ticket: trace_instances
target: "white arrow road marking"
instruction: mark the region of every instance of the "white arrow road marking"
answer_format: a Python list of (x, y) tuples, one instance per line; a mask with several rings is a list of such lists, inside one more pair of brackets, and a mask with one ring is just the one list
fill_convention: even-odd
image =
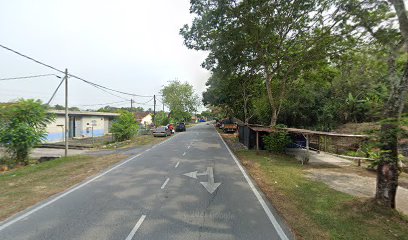
[(189, 149), (190, 149), (191, 146), (186, 147)]
[(208, 167), (207, 170), (208, 178), (208, 182), (200, 182), (206, 189), (211, 195), (218, 187), (219, 187), (221, 183), (215, 183), (214, 180), (213, 169), (212, 167)]
[(191, 172), (183, 174), (184, 175), (192, 178), (197, 179), (197, 171), (193, 171), (195, 172)]
[(206, 175), (208, 174), (207, 170), (206, 172), (198, 173), (198, 171), (195, 171), (191, 172), (183, 174), (184, 175), (192, 178), (197, 179), (197, 176), (201, 176)]
[(186, 152), (185, 152), (181, 155), (184, 156), (186, 155)]
[(142, 215), (141, 217), (136, 224), (130, 233), (125, 240), (131, 240), (135, 234), (136, 232), (139, 228), (143, 222), (146, 217), (146, 215)]
[(168, 178), (167, 178), (161, 187), (161, 189), (164, 189), (170, 179)]

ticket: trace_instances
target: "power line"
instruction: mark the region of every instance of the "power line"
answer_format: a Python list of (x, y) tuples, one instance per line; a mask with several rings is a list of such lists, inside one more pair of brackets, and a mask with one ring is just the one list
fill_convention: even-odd
[(44, 74), (40, 75), (36, 75), (26, 76), (20, 77), (4, 78), (0, 78), (0, 81), (5, 81), (14, 80), (25, 79), (36, 78), (41, 77), (54, 76), (61, 79), (61, 77), (55, 74)]
[[(125, 92), (109, 88), (92, 82), (72, 74), (67, 74), (70, 76), (77, 79), (89, 84), (95, 87), (99, 87), (100, 89), (104, 88), (102, 89), (108, 90), (126, 95), (132, 96), (143, 97), (151, 97), (153, 96), (149, 96), (134, 94)], [(65, 74), (65, 72), (54, 67), (50, 65), (44, 63), (26, 55), (14, 50), (7, 47), (1, 44), (0, 43), (0, 47), (12, 52), (18, 55), (28, 59), (46, 67), (47, 67), (61, 73)]]
[(16, 54), (28, 59), (37, 63), (44, 66), (54, 70), (61, 73), (65, 74), (65, 72), (58, 69), (54, 67), (39, 61), (35, 59), (23, 54), (19, 52), (9, 48), (5, 46), (0, 44), (0, 48), (1, 47)]
[(103, 103), (101, 104), (93, 104), (77, 105), (78, 106), (100, 106), (104, 105), (106, 106), (110, 105), (123, 103), (127, 103), (129, 101), (120, 101), (118, 102)]
[(89, 81), (74, 75), (70, 74), (68, 75), (79, 80), (80, 80), (95, 87), (99, 87), (104, 89), (119, 93), (126, 95), (132, 96), (143, 97), (153, 97), (151, 96), (141, 95), (135, 94), (124, 92), (117, 90), (112, 89)]

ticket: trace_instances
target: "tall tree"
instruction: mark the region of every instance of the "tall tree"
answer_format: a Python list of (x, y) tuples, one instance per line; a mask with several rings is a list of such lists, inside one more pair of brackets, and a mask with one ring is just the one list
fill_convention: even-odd
[(197, 15), (190, 26), (186, 25), (181, 29), (181, 33), (184, 37), (186, 46), (193, 49), (211, 51), (203, 66), (210, 69), (219, 68), (231, 70), (231, 66), (236, 67), (233, 72), (255, 74), (262, 77), (267, 92), (268, 100), (272, 113), (269, 125), (275, 125), (289, 84), (300, 74), (315, 63), (326, 59), (328, 54), (335, 52), (335, 48), (331, 48), (335, 42), (343, 39), (333, 33), (335, 28), (342, 19), (337, 11), (330, 13), (330, 1), (323, 0), (259, 1), (218, 1), (214, 0), (210, 1), (193, 1), (190, 10)]
[[(388, 66), (388, 73), (386, 77), (390, 86), (390, 95), (384, 106), (383, 113), (383, 119), (380, 132), (380, 144), (381, 152), (379, 162), (378, 160), (376, 193), (375, 197), (378, 203), (388, 207), (395, 208), (395, 200), (398, 183), (398, 144), (399, 120), (406, 101), (406, 94), (408, 90), (408, 61), (405, 60), (403, 73), (399, 74), (397, 67), (397, 59), (399, 55), (408, 53), (408, 21), (405, 4), (403, 0), (376, 1), (372, 0), (366, 1), (354, 0), (339, 1), (339, 5), (348, 14), (352, 17), (344, 26), (347, 26), (350, 22), (356, 26), (364, 30), (367, 35), (366, 40), (378, 43), (386, 54)], [(393, 7), (394, 11), (391, 11)]]
[[(376, 198), (378, 202), (395, 209), (395, 200), (398, 183), (398, 140), (399, 120), (406, 101), (406, 96), (408, 89), (408, 61), (406, 61), (403, 75), (399, 78), (395, 76), (395, 63), (391, 65), (390, 72), (390, 78), (392, 86), (391, 93), (384, 109), (384, 118), (388, 119), (381, 124), (381, 148), (382, 149), (381, 160), (377, 169), (377, 175)], [(388, 0), (393, 6), (397, 15), (401, 37), (401, 44), (397, 44), (394, 50), (401, 46), (404, 50), (405, 54), (408, 54), (408, 23), (407, 10), (405, 7), (403, 0)]]
[(193, 86), (186, 82), (182, 83), (176, 80), (177, 81), (172, 81), (161, 89), (161, 93), (163, 96), (163, 101), (169, 108), (171, 112), (171, 117), (178, 121), (187, 120), (191, 118), (191, 114), (197, 111), (198, 103), (198, 96), (194, 92)]

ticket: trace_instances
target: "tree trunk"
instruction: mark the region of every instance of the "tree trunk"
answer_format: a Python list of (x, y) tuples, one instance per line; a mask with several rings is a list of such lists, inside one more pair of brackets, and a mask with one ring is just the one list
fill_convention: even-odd
[(392, 208), (395, 208), (395, 200), (398, 184), (398, 131), (399, 127), (398, 118), (388, 119), (387, 123), (383, 123), (381, 126), (380, 140), (381, 144), (381, 157), (379, 165), (377, 167), (377, 178), (376, 193), (375, 197), (378, 203), (381, 205)]
[(272, 113), (271, 122), (270, 126), (272, 127), (276, 126), (277, 122), (278, 115), (278, 111), (276, 109), (272, 109)]
[[(390, 96), (384, 110), (384, 118), (386, 119), (383, 124), (382, 122), (380, 136), (381, 144), (381, 151), (380, 162), (377, 168), (377, 179), (376, 194), (375, 196), (377, 203), (391, 208), (395, 208), (395, 199), (397, 191), (398, 183), (398, 141), (399, 121), (404, 105), (408, 88), (408, 62), (406, 63), (403, 75), (401, 79), (396, 78), (396, 74), (395, 57), (394, 52), (399, 49), (397, 45), (389, 59), (389, 79), (392, 86)], [(406, 52), (408, 52), (408, 20), (403, 0), (389, 0), (396, 10), (400, 27), (401, 34), (403, 38), (402, 45), (405, 45)]]
[(278, 113), (276, 108), (275, 106), (274, 99), (272, 91), (272, 85), (271, 87), (272, 78), (270, 74), (270, 73), (267, 72), (266, 77), (266, 86), (269, 103), (272, 111), (270, 126), (275, 126), (277, 122), (277, 117)]

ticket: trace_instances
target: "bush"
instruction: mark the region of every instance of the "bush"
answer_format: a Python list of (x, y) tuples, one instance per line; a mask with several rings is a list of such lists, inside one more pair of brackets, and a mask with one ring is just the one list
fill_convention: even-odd
[(139, 127), (139, 124), (137, 123), (133, 114), (127, 111), (122, 111), (119, 117), (112, 125), (111, 131), (115, 139), (115, 141), (123, 141), (128, 140), (137, 135)]
[(263, 137), (265, 149), (271, 152), (275, 152), (280, 153), (284, 152), (286, 146), (291, 143), (291, 139), (286, 131), (287, 130), (281, 129), (285, 127), (284, 125), (278, 125), (275, 127), (275, 131), (266, 136)]
[(6, 152), (9, 154), (9, 158), (17, 162), (28, 163), (28, 156), (31, 149), (45, 139), (46, 135), (46, 125), (52, 121), (55, 118), (47, 112), (47, 107), (43, 105), (40, 100), (19, 100), (19, 102), (2, 105), (0, 108), (0, 145), (6, 148)]

